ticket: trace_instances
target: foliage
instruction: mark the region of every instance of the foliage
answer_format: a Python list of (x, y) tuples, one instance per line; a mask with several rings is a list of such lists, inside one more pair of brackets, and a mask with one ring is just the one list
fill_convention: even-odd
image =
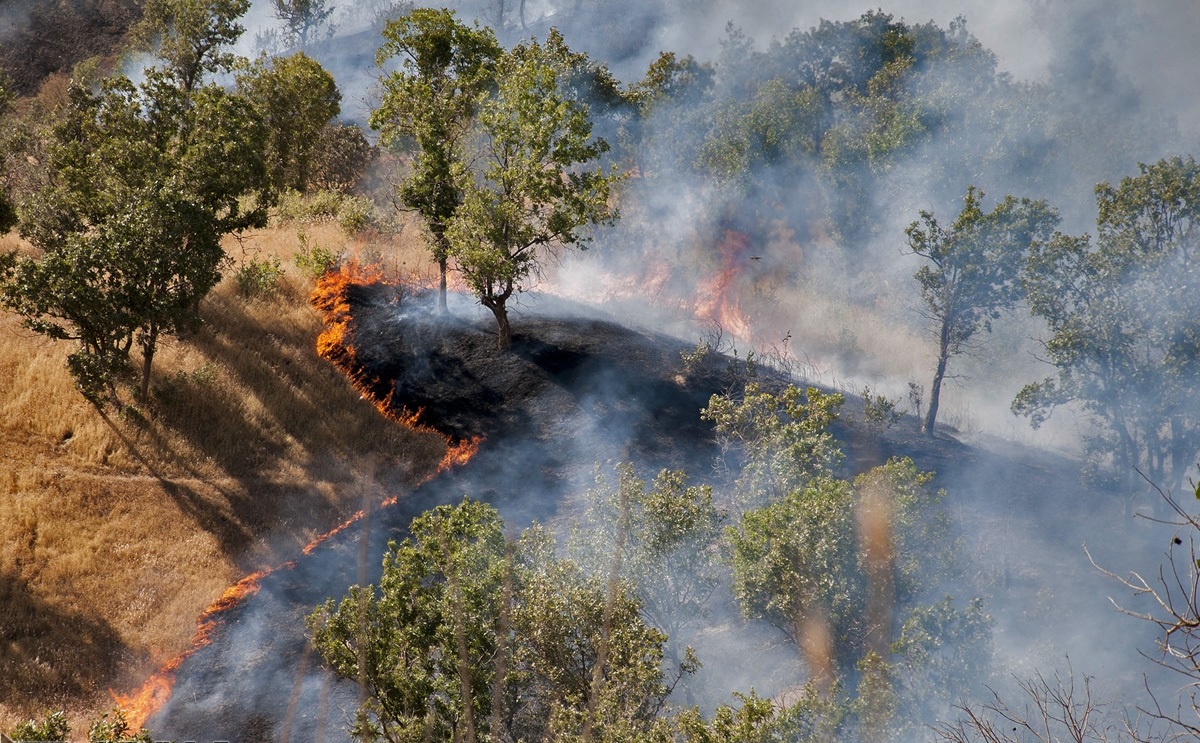
[(803, 391), (791, 384), (778, 395), (766, 391), (757, 382), (746, 383), (741, 396), (714, 395), (701, 415), (704, 420), (712, 421), (726, 455), (739, 458), (733, 465), (739, 473), (735, 490), (739, 506), (755, 506), (779, 500), (814, 477), (830, 473), (843, 456), (827, 427), (836, 419), (845, 398), (839, 393), (828, 394), (811, 387)]
[(451, 10), (417, 9), (388, 23), (383, 32), (385, 42), (375, 56), (380, 67), (397, 58), (400, 66), (382, 78), (383, 95), (379, 106), (371, 113), (370, 125), (380, 132), (383, 145), (413, 152), (412, 172), (397, 188), (401, 203), (419, 213), (429, 229), (430, 251), (441, 272), (440, 303), (445, 310), (447, 260), (451, 249), (445, 234), (464, 197), (460, 179), (466, 156), (462, 146), (481, 101), (493, 82), (494, 66), (502, 51), (490, 29), (459, 24)]
[(587, 245), (581, 228), (617, 218), (609, 199), (619, 176), (600, 167), (587, 167), (609, 149), (605, 140), (592, 138), (592, 127), (586, 106), (563, 91), (564, 78), (575, 71), (575, 58), (555, 31), (551, 31), (544, 45), (532, 40), (515, 47), (497, 63), (495, 93), (483, 104), (478, 117), (482, 129), (484, 168), (474, 179), (460, 169), (464, 199), (448, 225), (447, 238), (466, 281), (482, 304), (492, 311), (497, 320), (499, 349), (506, 349), (512, 344), (506, 303), (530, 274), (535, 273), (546, 259), (545, 252), (572, 245)]
[(243, 261), (234, 274), (240, 294), (247, 297), (262, 297), (274, 293), (283, 275), (282, 264), (278, 256), (270, 256), (265, 258), (251, 257)]
[(813, 646), (810, 637), (824, 636), (829, 641), (826, 647), (812, 647), (808, 660), (814, 676), (832, 671), (839, 655), (843, 660), (863, 613), (861, 599), (863, 592), (854, 532), (854, 495), (849, 482), (819, 474), (774, 502), (743, 513), (740, 523), (729, 529), (734, 594), (746, 617), (764, 619), (781, 630), (798, 647)]
[(491, 506), (466, 500), (458, 506), (441, 506), (414, 519), (410, 538), (388, 550), (380, 587), (354, 587), (338, 604), (330, 600), (307, 620), (316, 647), (339, 674), (360, 680), (370, 696), (353, 731), (357, 738), (396, 740), (477, 740), (486, 728), (492, 740), (553, 739), (633, 740), (654, 727), (654, 719), (668, 692), (661, 668), (663, 635), (640, 620), (640, 602), (619, 583), (588, 577), (575, 563), (555, 557), (550, 535), (534, 527), (515, 542), (505, 541), (501, 519)]
[(864, 385), (860, 394), (863, 401), (864, 419), (870, 429), (877, 435), (889, 428), (900, 420), (903, 413), (896, 409), (900, 398), (889, 398), (878, 392), (868, 385)]
[(325, 25), (324, 36), (331, 36), (336, 29), (330, 18), (336, 6), (329, 6), (329, 0), (272, 0), (272, 11), (276, 18), (284, 23), (288, 43), (295, 48), (305, 49), (314, 38), (312, 34)]
[[(867, 543), (873, 538), (871, 519), (879, 517), (888, 529), (887, 552), (895, 580), (893, 600), (902, 607), (924, 598), (942, 582), (956, 581), (962, 577), (963, 565), (961, 540), (955, 538), (949, 516), (941, 506), (946, 494), (944, 490), (930, 487), (935, 473), (920, 471), (910, 457), (896, 457), (857, 476), (853, 482), (859, 501), (859, 539)], [(863, 544), (864, 552), (870, 554), (870, 544)]]
[(937, 713), (935, 699), (945, 705), (954, 700), (968, 698), (987, 684), (993, 649), (991, 641), (991, 619), (984, 613), (981, 599), (971, 599), (963, 609), (956, 608), (952, 598), (948, 596), (936, 605), (914, 607), (902, 625), (898, 636), (892, 647), (896, 675), (907, 721), (933, 723), (929, 716)]
[(1140, 167), (1140, 175), (1124, 178), (1116, 188), (1106, 183), (1097, 187), (1097, 234), (1094, 245), (1089, 236), (1075, 237), (1060, 234), (1031, 253), (1023, 278), (1032, 312), (1046, 321), (1052, 336), (1044, 344), (1047, 360), (1057, 368), (1057, 376), (1025, 386), (1013, 402), (1013, 410), (1039, 426), (1057, 406), (1075, 402), (1103, 426), (1103, 435), (1091, 447), (1107, 466), (1128, 482), (1131, 467), (1139, 466), (1150, 479), (1179, 486), (1200, 445), (1200, 294), (1200, 270), (1197, 266), (1197, 219), (1200, 215), (1200, 168), (1192, 158), (1175, 157)]
[(91, 724), (88, 734), (88, 743), (152, 743), (153, 739), (149, 730), (143, 728), (137, 731), (132, 731), (122, 710), (115, 708), (110, 712), (104, 713)]
[(17, 725), (12, 731), (11, 736), (14, 740), (25, 741), (64, 741), (70, 736), (70, 728), (65, 712), (61, 711), (49, 711), (42, 720), (28, 720)]
[(317, 138), (310, 163), (308, 183), (318, 190), (334, 190), (346, 193), (353, 191), (376, 156), (376, 151), (367, 140), (360, 126), (351, 124), (329, 123), (322, 128)]
[(300, 246), (295, 258), (295, 264), (305, 276), (314, 281), (337, 268), (343, 259), (343, 255), (323, 246), (311, 242), (304, 230), (299, 230), (297, 237)]
[(288, 57), (260, 58), (248, 69), (238, 72), (237, 83), (239, 93), (253, 103), (267, 127), (267, 149), (265, 155), (274, 186), (277, 190), (292, 189), (302, 192), (306, 191), (311, 181), (312, 163), (324, 129), (339, 113), (341, 96), (331, 75), (317, 62), (301, 52)]
[(75, 87), (50, 144), (54, 170), (48, 183), (23, 209), (22, 233), (42, 252), (39, 257), (10, 256), (0, 264), (0, 302), (22, 315), (27, 326), (52, 338), (76, 340), (79, 344), (68, 364), (83, 394), (96, 404), (116, 399), (115, 381), (127, 365), (131, 347), (136, 341), (142, 351), (141, 396), (146, 397), (154, 353), (160, 335), (176, 333), (196, 325), (198, 303), (218, 281), (224, 253), (219, 242), (222, 235), (265, 222), (261, 205), (244, 212), (242, 196), (266, 190), (266, 175), (261, 157), (264, 129), (249, 104), (212, 85), (185, 94), (162, 75), (152, 72), (139, 88), (124, 78), (107, 79), (96, 94)]
[(165, 72), (183, 91), (191, 91), (201, 84), (204, 74), (228, 71), (235, 65), (236, 56), (222, 49), (235, 43), (245, 30), (238, 20), (250, 8), (250, 0), (147, 0), (142, 11), (142, 20), (130, 31), (135, 43), (153, 50), (165, 64)]
[(824, 691), (809, 683), (785, 703), (760, 696), (752, 690), (748, 693), (734, 692), (737, 707), (724, 704), (718, 706), (709, 719), (705, 719), (696, 708), (685, 710), (676, 716), (677, 740), (688, 743), (774, 743), (784, 741), (791, 743), (831, 743), (847, 740), (850, 732), (847, 725), (852, 706), (839, 689)]
[(294, 190), (288, 189), (281, 194), (275, 212), (277, 220), (284, 224), (304, 224), (336, 221), (347, 235), (353, 235), (374, 224), (376, 220), (374, 204), (365, 197), (348, 194), (337, 191), (323, 190), (306, 195)]
[(1057, 214), (1044, 202), (1008, 196), (989, 213), (981, 209), (982, 193), (972, 186), (967, 189), (962, 210), (948, 231), (931, 212), (921, 211), (921, 222), (914, 222), (905, 231), (909, 250), (926, 261), (915, 275), (924, 305), (923, 312), (938, 343), (938, 354), (922, 431), (933, 436), (939, 408), (941, 387), (951, 358), (967, 350), (981, 331), (991, 332), (991, 323), (1004, 310), (1011, 308), (1020, 296), (1019, 268), (1026, 254), (1048, 240), (1058, 221)]
[(620, 575), (639, 596), (646, 622), (664, 631), (671, 640), (669, 647), (675, 665), (690, 665), (691, 659), (679, 643), (684, 630), (703, 620), (710, 613), (709, 599), (725, 575), (719, 545), (725, 514), (714, 506), (711, 486), (688, 486), (685, 472), (662, 470), (648, 488), (627, 463), (616, 467), (617, 483), (598, 472), (595, 487), (587, 492), (587, 507), (579, 525), (571, 533), (572, 547), (580, 562), (600, 575), (608, 572), (618, 550), (622, 559)]

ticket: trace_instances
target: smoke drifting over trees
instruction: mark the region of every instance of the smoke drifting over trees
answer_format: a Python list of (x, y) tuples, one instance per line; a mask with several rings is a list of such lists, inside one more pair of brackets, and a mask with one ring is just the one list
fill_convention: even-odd
[[(1134, 471), (1178, 490), (1200, 451), (1200, 338), (1195, 218), (1200, 209), (1200, 173), (1186, 149), (1200, 129), (1194, 96), (1169, 94), (1196, 83), (1169, 66), (1156, 80), (1145, 63), (1185, 48), (1177, 28), (1198, 19), (1190, 4), (1131, 9), (1113, 0), (1085, 10), (1054, 2), (979, 10), (980, 21), (905, 2), (886, 9), (686, 1), (466, 0), (454, 9), (494, 30), (400, 3), (148, 2), (136, 36), (165, 66), (74, 92), (48, 149), (27, 128), (7, 139), (5, 180), (35, 254), (0, 256), (0, 300), (50, 336), (81, 341), (73, 368), (90, 400), (114, 391), (136, 342), (143, 348), (139, 398), (148, 401), (157, 336), (185, 329), (227, 262), (219, 237), (262, 222), (282, 190), (343, 205), (351, 197), (322, 195), (320, 185), (351, 189), (363, 161), (393, 168), (356, 225), (385, 223), (376, 208), (401, 205), (423, 218), (445, 296), (448, 276), (459, 276), (497, 320), (501, 348), (477, 369), (430, 343), (374, 381), (386, 408), (410, 376), (482, 391), (495, 375), (517, 392), (508, 370), (532, 363), (581, 409), (620, 410), (612, 419), (538, 421), (544, 389), (517, 416), (488, 418), (474, 408), (503, 404), (481, 394), (455, 413), (502, 425), (493, 483), (470, 483), (503, 501), (537, 471), (625, 446), (649, 396), (687, 395), (694, 364), (728, 364), (727, 389), (679, 417), (690, 427), (706, 420), (722, 449), (717, 468), (653, 473), (636, 461), (596, 493), (565, 558), (547, 530), (507, 541), (498, 511), (472, 500), (419, 517), (408, 540), (390, 548), (379, 587), (356, 587), (309, 618), (315, 643), (338, 674), (363, 682), (371, 695), (356, 732), (389, 739), (748, 740), (906, 740), (984, 683), (1005, 677), (1022, 642), (1017, 621), (988, 615), (1021, 580), (1021, 546), (993, 547), (1003, 564), (962, 566), (1013, 505), (1005, 471), (965, 466), (947, 495), (915, 461), (890, 454), (950, 447), (943, 396), (1019, 411), (1037, 424), (1066, 407), (1095, 497), (1148, 505)], [(607, 365), (508, 325), (509, 300), (533, 286), (561, 295), (612, 298), (611, 311), (643, 325), (711, 320), (734, 336), (741, 355), (718, 360), (719, 338), (685, 355), (672, 377), (639, 389)], [(932, 377), (922, 440), (876, 426), (851, 458), (830, 433), (846, 403), (841, 395), (758, 372), (763, 357), (779, 368), (900, 389)], [(749, 686), (717, 672), (704, 677), (692, 649), (659, 629), (719, 646), (689, 619), (713, 616), (723, 639), (780, 629), (786, 661), (745, 671)], [(385, 308), (398, 345), (440, 334), (468, 336), (452, 315), (414, 329), (409, 294), (379, 300), (362, 307)], [(305, 52), (249, 63), (237, 56), (275, 31)], [(379, 129), (383, 157), (352, 126), (327, 127), (338, 112)], [(1048, 679), (1015, 687), (1037, 701), (1073, 692)], [(987, 733), (977, 719), (939, 728), (946, 739)], [(961, 386), (943, 391), (949, 360), (961, 363)], [(920, 343), (922, 319), (936, 323), (936, 349)], [(561, 459), (523, 457), (567, 440)], [(1026, 518), (1052, 517), (1026, 492)], [(345, 159), (345, 176), (312, 174)], [(557, 252), (579, 242), (595, 248), (582, 254)], [(395, 350), (380, 341), (360, 358)], [(311, 260), (336, 271), (337, 255)], [(1011, 722), (1000, 696), (991, 710)]]

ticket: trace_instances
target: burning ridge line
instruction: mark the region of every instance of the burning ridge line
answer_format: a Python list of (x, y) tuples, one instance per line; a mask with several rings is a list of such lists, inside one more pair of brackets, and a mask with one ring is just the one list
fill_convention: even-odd
[[(387, 284), (381, 267), (373, 264), (364, 266), (352, 260), (337, 271), (329, 272), (319, 280), (310, 297), (310, 302), (320, 314), (326, 328), (317, 339), (317, 353), (344, 373), (354, 387), (386, 418), (417, 431), (436, 433), (446, 439), (447, 449), (435, 472), (422, 480), (421, 484), (452, 468), (467, 463), (477, 452), (484, 437), (456, 441), (419, 420), (422, 410), (412, 412), (394, 402), (394, 390), (381, 398), (375, 393), (376, 383), (359, 366), (355, 349), (348, 341), (354, 327), (347, 290), (353, 285)], [(128, 694), (121, 694), (110, 689), (109, 694), (124, 714), (131, 728), (137, 730), (170, 699), (178, 671), (184, 662), (215, 639), (216, 632), (227, 620), (226, 614), (260, 591), (263, 579), (276, 572), (293, 569), (297, 561), (291, 560), (279, 565), (251, 573), (228, 588), (197, 619), (197, 628), (189, 646), (166, 663), (136, 690)], [(342, 523), (316, 537), (301, 549), (302, 555), (309, 556), (323, 543), (361, 520), (364, 514), (359, 510)], [(379, 507), (384, 508), (397, 504), (399, 497), (394, 495), (383, 500)]]

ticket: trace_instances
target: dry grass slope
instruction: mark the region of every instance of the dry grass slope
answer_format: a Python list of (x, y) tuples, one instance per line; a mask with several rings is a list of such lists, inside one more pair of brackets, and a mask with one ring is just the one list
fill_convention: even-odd
[[(233, 257), (278, 255), (286, 272), (275, 294), (264, 298), (244, 298), (230, 277), (201, 306), (206, 325), (190, 338), (168, 342), (156, 359), (154, 401), (144, 415), (102, 416), (77, 394), (63, 365), (70, 344), (49, 341), (22, 328), (15, 317), (0, 313), (0, 730), (49, 708), (67, 708), (75, 730), (86, 730), (86, 720), (112, 705), (109, 689), (127, 690), (188, 644), (195, 629), (195, 618), (231, 583), (251, 570), (278, 563), (357, 508), (355, 480), (365, 457), (381, 462), (375, 477), (400, 495), (435, 469), (446, 447), (438, 435), (409, 431), (385, 420), (314, 349), (321, 322), (307, 305), (308, 282), (294, 267), (296, 230), (279, 227), (226, 246)], [(410, 239), (367, 237), (349, 243), (335, 225), (306, 228), (313, 242), (380, 254), (406, 266), (421, 267), (421, 247)], [(16, 245), (11, 235), (0, 249)]]

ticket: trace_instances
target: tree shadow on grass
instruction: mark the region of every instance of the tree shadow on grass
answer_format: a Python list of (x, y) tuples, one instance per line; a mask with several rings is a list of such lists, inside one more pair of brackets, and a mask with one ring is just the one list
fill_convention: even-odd
[(118, 681), (116, 670), (129, 652), (116, 631), (104, 619), (56, 607), (34, 594), (24, 580), (7, 572), (0, 573), (0, 700), (37, 700), (39, 708), (21, 711), (28, 715), (37, 715), (50, 708), (104, 691)]

